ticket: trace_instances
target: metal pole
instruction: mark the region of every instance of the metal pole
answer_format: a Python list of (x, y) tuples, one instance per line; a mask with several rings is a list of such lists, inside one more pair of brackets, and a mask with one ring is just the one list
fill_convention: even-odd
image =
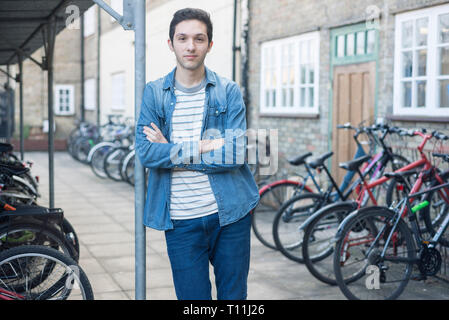
[(24, 158), (24, 148), (23, 119), (23, 78), (24, 80), (23, 73), (23, 59), (22, 54), (18, 53), (19, 71), (19, 77), (20, 75), (19, 82), (19, 101), (20, 123), (19, 122), (20, 129), (20, 158), (23, 162)]
[(54, 52), (55, 32), (55, 21), (54, 16), (47, 24), (46, 28), (47, 32), (46, 38), (47, 44), (47, 48), (46, 57), (47, 61), (48, 83), (48, 141), (49, 163), (49, 204), (50, 208), (54, 208), (54, 113), (53, 106), (54, 102), (53, 95), (53, 56)]
[[(145, 178), (144, 169), (137, 156), (135, 158), (135, 296), (136, 300), (146, 300), (146, 294), (146, 231), (143, 222), (143, 217), (145, 197)], [(146, 7), (145, 0), (136, 0), (134, 4), (134, 19), (135, 41), (135, 119), (139, 119), (141, 103), (145, 86), (146, 76), (146, 68), (145, 59), (146, 55), (145, 28), (145, 19)]]
[(96, 114), (96, 122), (98, 128), (100, 125), (100, 47), (101, 41), (100, 43), (101, 37), (101, 11), (98, 7), (97, 14), (97, 75), (96, 84), (97, 82), (96, 89), (96, 105), (97, 109)]

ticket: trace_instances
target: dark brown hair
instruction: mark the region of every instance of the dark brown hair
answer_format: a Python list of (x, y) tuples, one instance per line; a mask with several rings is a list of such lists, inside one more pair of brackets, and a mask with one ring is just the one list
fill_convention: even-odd
[(174, 35), (176, 26), (181, 22), (187, 20), (198, 20), (202, 22), (207, 26), (207, 30), (208, 41), (209, 45), (212, 40), (213, 27), (212, 24), (209, 13), (201, 9), (190, 8), (187, 8), (176, 11), (171, 21), (169, 31), (169, 36), (172, 43)]

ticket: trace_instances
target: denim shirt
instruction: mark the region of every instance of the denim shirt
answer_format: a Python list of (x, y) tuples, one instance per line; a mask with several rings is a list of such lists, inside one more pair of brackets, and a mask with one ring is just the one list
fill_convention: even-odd
[[(224, 145), (219, 149), (199, 155), (199, 141), (184, 142), (175, 144), (170, 141), (172, 130), (172, 116), (176, 103), (176, 98), (174, 92), (174, 84), (175, 68), (166, 76), (157, 80), (150, 82), (145, 86), (139, 119), (136, 128), (136, 153), (144, 167), (150, 168), (144, 214), (144, 225), (159, 230), (174, 229), (169, 213), (170, 203), (171, 173), (174, 168), (180, 168), (202, 172), (208, 175), (209, 181), (217, 203), (219, 220), (221, 227), (236, 221), (248, 213), (256, 206), (260, 199), (257, 185), (244, 158), (246, 151), (246, 123), (245, 114), (246, 110), (239, 87), (236, 83), (219, 76), (214, 72), (206, 68), (206, 96), (201, 133), (201, 139), (224, 138)], [(150, 126), (151, 121), (157, 125), (169, 143), (151, 143), (143, 132), (143, 126)]]

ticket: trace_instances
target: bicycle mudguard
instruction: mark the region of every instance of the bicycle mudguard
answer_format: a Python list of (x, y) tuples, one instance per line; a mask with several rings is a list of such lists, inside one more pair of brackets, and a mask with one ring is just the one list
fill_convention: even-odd
[(318, 216), (323, 212), (329, 210), (329, 208), (335, 207), (335, 206), (343, 204), (349, 204), (353, 206), (353, 210), (356, 210), (357, 208), (357, 203), (354, 201), (346, 201), (344, 202), (339, 202), (330, 204), (320, 209), (307, 218), (301, 225), (298, 230), (305, 230), (310, 223)]

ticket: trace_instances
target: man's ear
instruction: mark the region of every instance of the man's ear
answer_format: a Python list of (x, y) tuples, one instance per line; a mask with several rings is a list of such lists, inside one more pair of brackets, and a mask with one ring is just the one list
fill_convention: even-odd
[(213, 41), (212, 40), (209, 44), (209, 46), (207, 52), (209, 53), (213, 45)]
[(167, 41), (169, 48), (173, 53), (174, 51), (174, 50), (172, 42), (169, 38)]

